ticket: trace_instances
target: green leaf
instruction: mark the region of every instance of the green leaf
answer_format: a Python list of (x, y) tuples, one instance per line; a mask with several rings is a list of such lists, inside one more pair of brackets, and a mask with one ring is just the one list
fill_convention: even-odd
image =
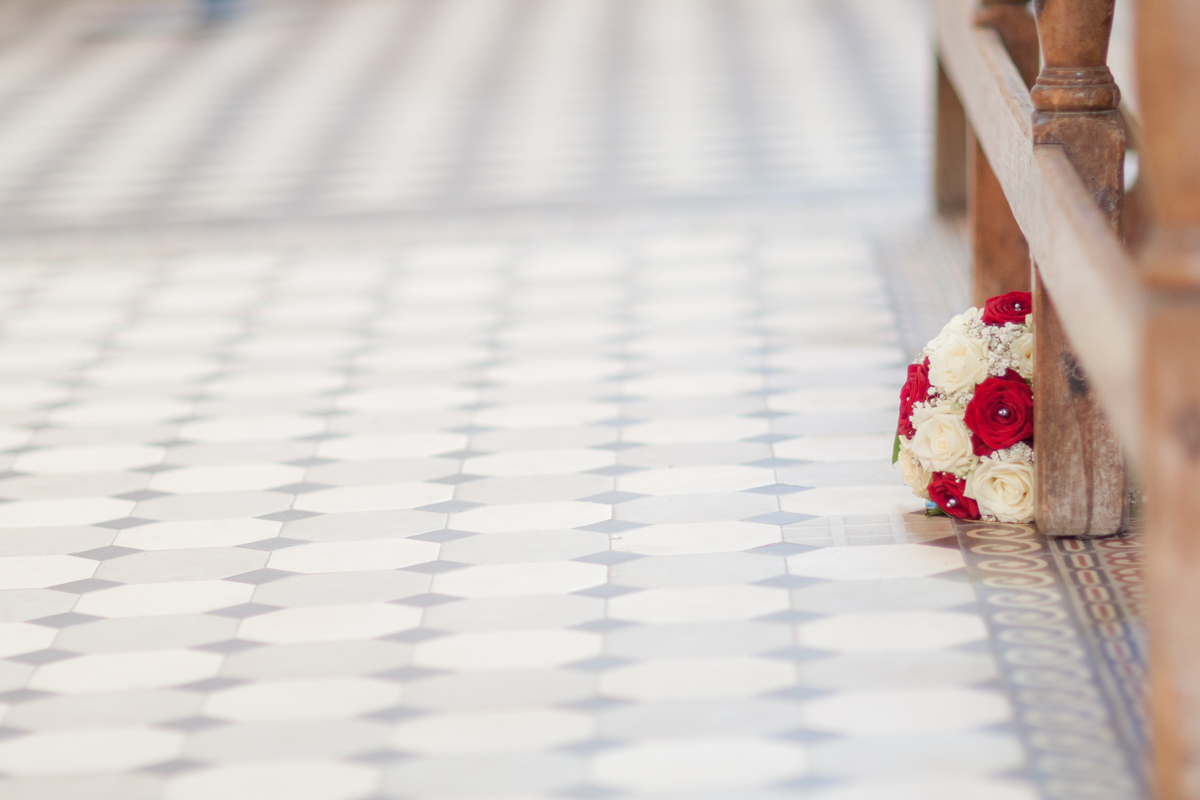
[(935, 505), (931, 507), (927, 507), (926, 516), (945, 516), (947, 515), (945, 511)]
[(899, 433), (897, 433), (894, 440), (892, 459), (891, 462), (893, 465), (897, 463), (901, 445)]

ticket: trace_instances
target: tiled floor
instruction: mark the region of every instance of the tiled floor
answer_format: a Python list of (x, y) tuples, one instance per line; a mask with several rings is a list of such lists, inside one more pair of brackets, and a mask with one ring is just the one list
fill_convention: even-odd
[(902, 357), (872, 251), (862, 239), (800, 237), (732, 229), (601, 242), (434, 244), (385, 253), (217, 254), (109, 264), (5, 264), (6, 328), (3, 344), (6, 468), (0, 491), (5, 662), (0, 794), (6, 797), (182, 798), (601, 797), (1033, 798), (1026, 781), (1003, 777), (1025, 763), (976, 599), (950, 525), (923, 517), (885, 459)]
[(1137, 540), (1052, 544), (1022, 526), (954, 527), (926, 516), (889, 463), (896, 394), (908, 356), (964, 297), (952, 243), (923, 218), (928, 64), (920, 3), (759, 0), (437, 0), (259, 3), (226, 27), (197, 34), (182, 4), (12, 0), (0, 17), (15, 46), (0, 56), (0, 244), (0, 798), (19, 800), (1133, 800), (1141, 796)]
[(692, 207), (731, 200), (776, 203), (923, 190), (926, 117), (929, 67), (922, 0), (241, 0), (245, 15), (212, 31), (195, 27), (196, 0), (7, 0), (0, 14), (0, 213), (0, 232), (122, 225), (129, 227), (227, 221), (528, 210), (540, 214), (617, 205), (626, 210), (672, 203)]

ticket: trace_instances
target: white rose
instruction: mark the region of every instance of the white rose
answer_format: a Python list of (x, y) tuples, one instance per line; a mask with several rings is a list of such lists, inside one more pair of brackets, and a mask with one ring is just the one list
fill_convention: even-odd
[(912, 455), (910, 443), (902, 437), (900, 450), (898, 456), (898, 462), (904, 479), (906, 483), (917, 497), (928, 500), (927, 486), (931, 478), (931, 473), (923, 469), (917, 459)]
[(950, 338), (956, 335), (965, 335), (966, 327), (981, 318), (981, 312), (975, 308), (971, 308), (962, 314), (955, 315), (950, 321), (945, 324), (937, 336), (927, 344), (923, 351), (923, 355), (929, 357), (934, 352), (944, 346)]
[(939, 471), (952, 473), (960, 477), (964, 476), (977, 460), (974, 454), (969, 432), (964, 422), (962, 413), (948, 404), (931, 407), (915, 408), (912, 418), (915, 433), (910, 444), (912, 454), (918, 461), (922, 469), (929, 472)]
[(989, 457), (981, 460), (980, 465), (966, 478), (965, 495), (974, 499), (978, 504), (981, 515), (991, 515), (1001, 522), (1018, 523), (1032, 522), (1034, 515), (1034, 472), (1032, 463), (1017, 459), (1011, 460)]
[(1032, 330), (1027, 330), (1013, 341), (1011, 348), (1011, 357), (1017, 362), (1016, 371), (1027, 380), (1032, 381), (1034, 366), (1034, 339)]
[(951, 395), (961, 392), (971, 390), (979, 383), (988, 377), (988, 344), (986, 340), (969, 336), (964, 331), (956, 333), (952, 332), (941, 345), (930, 354), (929, 377), (931, 385)]

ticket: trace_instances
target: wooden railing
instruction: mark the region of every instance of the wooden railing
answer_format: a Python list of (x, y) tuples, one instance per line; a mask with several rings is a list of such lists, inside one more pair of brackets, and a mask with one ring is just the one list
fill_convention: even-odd
[[(1128, 465), (1146, 502), (1150, 633), (1156, 796), (1166, 800), (1200, 800), (1200, 0), (1136, 0), (1140, 122), (1120, 106), (1120, 93), (1106, 65), (1114, 0), (1037, 0), (1035, 13), (1018, 0), (937, 0), (939, 73), (936, 202), (942, 213), (967, 212), (975, 271), (976, 300), (1015, 289), (1033, 289), (1036, 350), (1037, 524), (1047, 535), (1098, 536), (1122, 531), (1128, 523)], [(1123, 163), (1129, 139), (1136, 139), (1141, 165), (1136, 195), (1124, 196)]]

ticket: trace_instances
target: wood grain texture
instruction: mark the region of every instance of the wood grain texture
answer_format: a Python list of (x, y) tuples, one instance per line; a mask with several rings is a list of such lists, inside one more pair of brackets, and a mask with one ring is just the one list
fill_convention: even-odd
[(974, 283), (973, 288), (973, 304), (980, 309), (988, 298), (1012, 291), (1031, 291), (1031, 263), (1028, 243), (1017, 222), (1002, 188), (975, 136), (969, 137), (969, 228), (971, 239)]
[(1035, 516), (1039, 531), (1051, 536), (1106, 536), (1126, 529), (1128, 521), (1127, 490), (1122, 448), (1092, 392), (1088, 379), (1072, 348), (1044, 282), (1037, 279), (1034, 294), (1035, 364), (1035, 432), (1037, 491)]
[(1040, 46), (1036, 21), (1028, 7), (1028, 0), (983, 0), (982, 6), (975, 15), (974, 21), (977, 26), (990, 28), (996, 31), (1027, 87), (1033, 87), (1040, 69)]
[(934, 180), (936, 211), (943, 216), (952, 216), (965, 213), (967, 209), (967, 161), (968, 131), (965, 113), (953, 86), (949, 80), (939, 58), (937, 65)]
[(1197, 634), (1197, 619), (1200, 614), (1200, 417), (1200, 295), (1169, 290), (1160, 294), (1152, 307), (1148, 329), (1145, 379), (1146, 445), (1141, 464), (1147, 494), (1149, 629), (1153, 643), (1152, 716), (1156, 747), (1156, 780), (1159, 798), (1195, 800), (1200, 797), (1200, 638)]
[(1137, 66), (1142, 119), (1141, 168), (1153, 225), (1142, 254), (1141, 269), (1149, 290), (1144, 379), (1145, 444), (1140, 461), (1147, 502), (1149, 629), (1151, 640), (1151, 716), (1155, 748), (1155, 788), (1157, 800), (1200, 800), (1200, 617), (1200, 137), (1200, 19), (1200, 10), (1194, 0), (1138, 0)]
[(1118, 430), (1126, 447), (1136, 451), (1141, 435), (1141, 388), (1130, 376), (1140, 374), (1146, 297), (1135, 264), (1088, 193), (1061, 145), (1033, 146), (1033, 108), (1030, 94), (995, 31), (974, 26), (975, 6), (968, 0), (938, 0), (936, 7), (939, 45), (946, 71), (961, 98), (977, 138), (1007, 196), (1014, 215), (1029, 242), (1033, 259), (1038, 265), (1042, 280), (1055, 298), (1056, 308), (1113, 426)]
[[(968, 147), (968, 209), (974, 279), (973, 304), (981, 308), (988, 298), (1011, 291), (1029, 291), (1031, 283), (1031, 263), (1028, 244), (1013, 214), (1003, 189), (975, 136), (970, 132)], [(995, 30), (1026, 85), (1032, 86), (1039, 71), (1039, 46), (1036, 22), (1024, 0), (986, 0), (975, 16), (975, 25)]]
[[(1049, 536), (1107, 536), (1125, 529), (1128, 521), (1128, 491), (1122, 450), (1058, 316), (1055, 302), (1040, 279), (1035, 292), (1035, 425), (1037, 492), (1034, 514), (1040, 531)], [(1105, 63), (1115, 0), (1037, 0), (1036, 11), (1044, 65), (1031, 92), (1034, 145), (1059, 145), (1113, 232), (1119, 229), (1125, 148), (1124, 122), (1118, 107), (1120, 94)]]

